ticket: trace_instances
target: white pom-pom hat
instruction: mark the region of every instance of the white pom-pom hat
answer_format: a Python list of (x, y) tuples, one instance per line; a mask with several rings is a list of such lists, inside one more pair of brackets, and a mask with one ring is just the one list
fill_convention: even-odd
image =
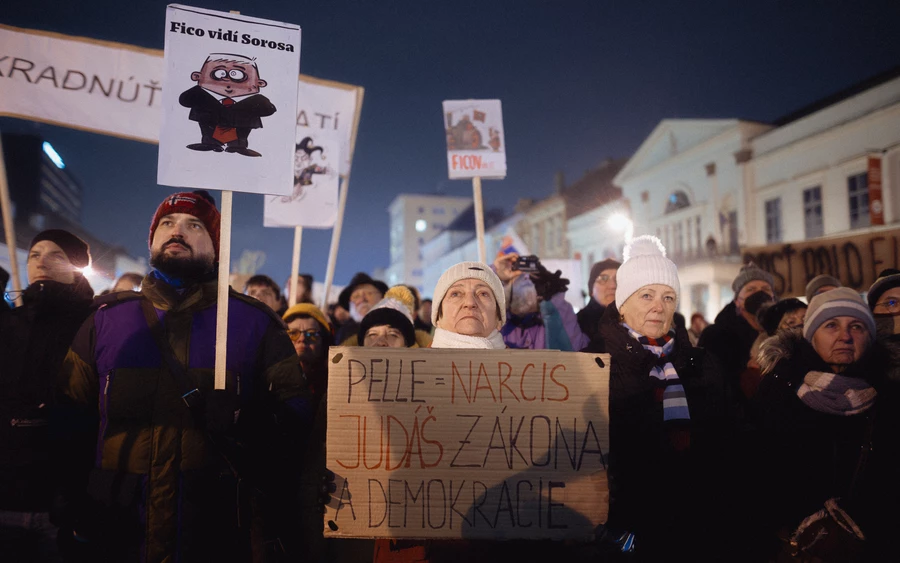
[(666, 257), (666, 250), (659, 239), (651, 235), (642, 235), (635, 238), (625, 246), (623, 253), (624, 260), (617, 272), (616, 278), (617, 284), (615, 297), (616, 307), (621, 310), (622, 305), (627, 299), (641, 288), (648, 285), (659, 284), (670, 287), (676, 292), (676, 301), (680, 295), (680, 283), (676, 265)]

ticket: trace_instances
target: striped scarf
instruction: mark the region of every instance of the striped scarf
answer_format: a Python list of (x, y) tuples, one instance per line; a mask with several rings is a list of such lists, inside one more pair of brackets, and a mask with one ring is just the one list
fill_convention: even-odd
[[(665, 422), (676, 421), (688, 421), (690, 417), (685, 391), (677, 372), (671, 362), (667, 361), (661, 365), (657, 364), (652, 367), (649, 376), (658, 380), (658, 399), (663, 403), (663, 418)], [(663, 361), (673, 352), (675, 342), (673, 330), (660, 338), (652, 338), (640, 334), (623, 322), (630, 335), (639, 342), (645, 349), (650, 351)]]

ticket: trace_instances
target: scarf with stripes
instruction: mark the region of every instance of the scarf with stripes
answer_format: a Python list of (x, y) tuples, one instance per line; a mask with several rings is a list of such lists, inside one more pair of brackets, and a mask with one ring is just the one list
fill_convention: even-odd
[(689, 445), (690, 440), (688, 431), (681, 422), (686, 422), (690, 420), (690, 415), (684, 387), (675, 368), (671, 362), (666, 360), (674, 350), (675, 342), (675, 329), (659, 338), (653, 338), (642, 335), (623, 322), (630, 335), (644, 347), (661, 360), (651, 368), (649, 376), (656, 380), (656, 399), (663, 405), (663, 419), (665, 423), (672, 423), (670, 438), (673, 446), (678, 450), (686, 449)]

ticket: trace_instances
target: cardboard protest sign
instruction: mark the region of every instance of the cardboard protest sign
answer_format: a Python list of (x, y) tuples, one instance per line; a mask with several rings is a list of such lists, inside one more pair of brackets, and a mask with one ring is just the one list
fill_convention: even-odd
[(443, 101), (449, 175), (449, 179), (463, 179), (476, 177), (500, 179), (506, 177), (506, 144), (502, 121), (501, 100), (460, 100), (460, 101)]
[(161, 52), (123, 44), (0, 25), (0, 78), (4, 79), (0, 98), (0, 115), (21, 118), (147, 142), (155, 143), (159, 133), (162, 77)]
[(744, 262), (752, 261), (772, 274), (775, 282), (774, 291), (781, 296), (803, 296), (808, 282), (818, 275), (827, 274), (838, 278), (843, 285), (861, 291), (866, 291), (877, 278), (879, 273), (885, 268), (900, 268), (900, 229), (884, 229), (853, 236), (843, 235), (793, 243), (769, 245), (744, 249), (742, 256)]
[(336, 473), (337, 490), (325, 514), (324, 535), (340, 537), (448, 538), (587, 538), (606, 517), (608, 509), (607, 463), (608, 441), (608, 368), (598, 368), (594, 355), (546, 350), (474, 350), (331, 347), (329, 357), (329, 380), (327, 404), (327, 467)]
[(305, 136), (297, 143), (294, 160), (293, 187), (292, 193), (288, 196), (266, 195), (264, 205), (264, 227), (286, 227), (329, 228), (334, 225), (338, 210), (339, 168), (341, 160), (340, 149), (340, 140), (335, 132), (320, 131), (315, 133), (315, 137)]
[(362, 87), (301, 75), (299, 87), (296, 132), (298, 145), (306, 137), (312, 137), (319, 145), (329, 133), (336, 134), (339, 144), (339, 150), (340, 160), (339, 173), (342, 177), (348, 175), (350, 171), (359, 117), (357, 114), (363, 92)]
[(159, 184), (244, 192), (289, 195), (291, 191), (296, 128), (294, 119), (283, 119), (283, 113), (293, 114), (297, 101), (300, 48), (300, 28), (294, 25), (179, 5), (169, 5), (166, 13), (165, 70), (159, 150), (158, 179)]

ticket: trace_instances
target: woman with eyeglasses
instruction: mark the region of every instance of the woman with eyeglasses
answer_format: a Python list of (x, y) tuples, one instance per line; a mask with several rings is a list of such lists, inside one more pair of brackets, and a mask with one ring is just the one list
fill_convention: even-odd
[(327, 355), (329, 346), (333, 345), (334, 341), (332, 329), (327, 317), (314, 305), (310, 303), (298, 303), (284, 312), (283, 319), (287, 325), (287, 332), (295, 349), (304, 374), (308, 382), (315, 406), (319, 403), (326, 392), (327, 386)]

